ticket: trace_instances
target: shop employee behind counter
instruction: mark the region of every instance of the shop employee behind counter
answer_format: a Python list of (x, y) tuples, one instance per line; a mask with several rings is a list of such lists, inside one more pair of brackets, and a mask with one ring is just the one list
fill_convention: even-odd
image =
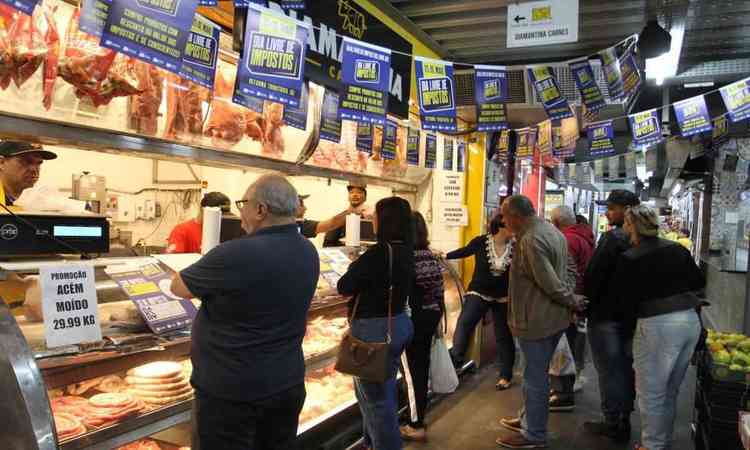
[(56, 159), (57, 155), (51, 151), (45, 150), (42, 146), (25, 142), (11, 141), (2, 141), (0, 145), (0, 204), (7, 206), (13, 206), (14, 202), (20, 197), (23, 191), (33, 187), (39, 179), (41, 166), (44, 161)]
[[(348, 200), (350, 205), (349, 209), (353, 212), (365, 216), (365, 207), (364, 205), (367, 199), (367, 189), (365, 185), (357, 184), (351, 184), (347, 186), (348, 194)], [(346, 226), (345, 228), (345, 221), (341, 226), (327, 232), (325, 238), (323, 246), (326, 247), (339, 247), (344, 245), (340, 240), (345, 237)]]
[(304, 219), (307, 209), (304, 202), (311, 195), (299, 195), (299, 207), (297, 213), (296, 220), (300, 233), (305, 237), (311, 239), (315, 238), (319, 233), (326, 233), (343, 227), (345, 230), (346, 216), (350, 214), (360, 214), (361, 212), (359, 208), (350, 207), (338, 214), (324, 221), (319, 221)]
[(201, 201), (200, 205), (201, 207), (196, 218), (180, 224), (176, 225), (170, 234), (168, 241), (167, 253), (201, 253), (202, 237), (203, 207), (216, 207), (220, 208), (224, 216), (230, 216), (231, 201), (226, 195), (220, 192), (210, 192), (205, 195)]

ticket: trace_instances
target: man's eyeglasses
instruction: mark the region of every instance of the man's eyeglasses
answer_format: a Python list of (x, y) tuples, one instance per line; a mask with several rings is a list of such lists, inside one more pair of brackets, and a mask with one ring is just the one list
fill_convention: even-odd
[(245, 204), (249, 202), (249, 200), (238, 200), (234, 202), (238, 210), (242, 210)]

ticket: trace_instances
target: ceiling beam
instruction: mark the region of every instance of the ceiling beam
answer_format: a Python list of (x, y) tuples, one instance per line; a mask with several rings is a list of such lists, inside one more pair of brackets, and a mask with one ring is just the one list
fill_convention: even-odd
[[(505, 28), (505, 24), (506, 12), (501, 13), (471, 14), (464, 14), (446, 15), (439, 18), (434, 18), (414, 21), (417, 26), (425, 30), (463, 26), (473, 26), (489, 24), (497, 24), (498, 27)], [(482, 30), (478, 30), (478, 34), (481, 33)]]
[(429, 1), (425, 2), (419, 1), (417, 2), (413, 1), (405, 3), (400, 9), (407, 17), (412, 18), (443, 14), (461, 13), (462, 12), (487, 10), (490, 9), (501, 10), (504, 2), (500, 2), (496, 0), (455, 1), (451, 0), (449, 1)]

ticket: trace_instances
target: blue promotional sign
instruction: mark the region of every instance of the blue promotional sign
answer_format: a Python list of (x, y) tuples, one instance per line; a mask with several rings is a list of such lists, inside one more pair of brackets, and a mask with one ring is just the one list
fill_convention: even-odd
[(236, 98), (242, 98), (242, 102), (240, 104), (249, 109), (258, 113), (263, 114), (264, 110), (265, 101), (261, 98), (245, 96), (238, 93), (238, 86), (235, 81), (235, 86), (233, 100), (234, 103), (239, 103)]
[(592, 67), (586, 57), (570, 63), (570, 69), (580, 94), (583, 103), (589, 112), (594, 112), (606, 106), (604, 98), (595, 78)]
[(343, 87), (340, 97), (339, 115), (343, 119), (361, 122), (368, 122), (380, 125), (385, 124), (388, 104), (391, 50), (344, 37), (342, 55), (342, 83)]
[(457, 131), (455, 92), (453, 74), (453, 66), (450, 62), (419, 57), (414, 57), (417, 83), (422, 130)]
[(750, 77), (720, 88), (720, 92), (726, 108), (729, 113), (729, 117), (732, 123), (741, 121), (750, 117)]
[(714, 151), (719, 150), (722, 146), (728, 142), (729, 138), (729, 122), (726, 116), (722, 116), (713, 120), (713, 125), (711, 146), (711, 150)]
[(259, 5), (259, 6), (267, 8), (268, 6), (268, 1), (266, 0), (234, 0), (234, 4), (235, 8), (246, 8), (250, 5), (252, 4)]
[(295, 107), (288, 105), (284, 107), (284, 113), (283, 120), (286, 125), (305, 131), (307, 128), (308, 106), (308, 88), (306, 83), (303, 83), (301, 97), (299, 106)]
[(505, 66), (497, 66), (475, 65), (475, 97), (477, 121), (477, 131), (500, 131), (508, 128), (507, 112), (505, 103), (508, 97), (507, 73)]
[(81, 5), (79, 23), (79, 29), (86, 33), (97, 37), (101, 37), (105, 27), (111, 3), (111, 0), (84, 0)]
[(661, 126), (656, 108), (651, 110), (642, 112), (628, 116), (633, 138), (633, 146), (641, 148), (663, 141)]
[(496, 160), (503, 160), (507, 159), (509, 151), (509, 142), (510, 130), (504, 130), (500, 132), (500, 134), (495, 153), (491, 159)]
[(384, 127), (384, 134), (381, 154), (384, 160), (395, 160), (397, 152), (397, 139), (398, 125), (395, 121), (388, 120)]
[[(239, 94), (261, 98), (286, 105), (299, 106), (304, 78), (304, 64), (308, 38), (312, 26), (256, 5), (248, 5), (243, 55), (238, 67), (238, 80)], [(234, 102), (242, 104), (242, 97), (235, 96)]]
[(611, 154), (615, 152), (614, 139), (614, 131), (611, 119), (606, 121), (596, 122), (588, 125), (587, 134), (589, 145), (589, 154), (592, 156), (602, 156)]
[(305, 9), (305, 1), (303, 0), (279, 0), (280, 6), (284, 9)]
[(208, 7), (217, 6), (218, 4), (218, 0), (199, 0), (199, 6), (204, 6)]
[(465, 156), (465, 143), (462, 141), (458, 141), (457, 150), (457, 171), (460, 172), (464, 172)]
[(356, 147), (358, 151), (366, 153), (372, 155), (373, 139), (373, 125), (369, 123), (357, 123), (357, 128)]
[(437, 143), (436, 136), (431, 134), (427, 134), (425, 144), (425, 167), (431, 169), (436, 169), (437, 153)]
[(624, 93), (622, 75), (620, 64), (615, 48), (609, 48), (598, 53), (602, 60), (602, 65), (608, 85), (609, 95), (612, 100), (616, 100), (622, 97)]
[(39, 3), (38, 0), (0, 0), (3, 3), (27, 15), (31, 16), (37, 4)]
[(335, 92), (326, 89), (323, 98), (323, 102), (321, 112), (320, 139), (331, 141), (336, 143), (340, 142), (341, 136), (342, 123), (338, 115), (339, 95)]
[(192, 27), (188, 39), (183, 58), (183, 63), (179, 73), (180, 76), (208, 89), (212, 89), (213, 87), (218, 58), (220, 31), (220, 27), (199, 14), (195, 14)]
[(102, 46), (141, 60), (179, 75), (179, 71), (182, 66), (184, 54), (197, 6), (197, 0), (112, 0), (101, 41)]
[(528, 68), (529, 76), (549, 118), (553, 120), (557, 120), (567, 118), (573, 116), (567, 100), (562, 94), (551, 68), (547, 66), (536, 66)]
[(454, 142), (452, 139), (444, 138), (443, 153), (443, 170), (453, 171), (454, 149)]
[(419, 154), (420, 134), (420, 130), (411, 128), (408, 128), (407, 143), (407, 164), (415, 166), (419, 166), (420, 162)]
[(623, 87), (623, 92), (625, 97), (630, 97), (636, 93), (642, 84), (642, 78), (636, 62), (635, 57), (632, 51), (628, 51), (623, 60), (621, 66), (621, 72)]
[(687, 137), (711, 130), (712, 126), (704, 96), (702, 95), (674, 103), (675, 115), (683, 137)]
[(537, 132), (536, 147), (539, 151), (542, 156), (549, 155), (552, 151), (552, 122), (548, 118), (548, 120), (541, 122), (537, 125)]
[(536, 139), (536, 127), (528, 127), (515, 130), (517, 137), (516, 151), (515, 153), (517, 158), (529, 158), (533, 156), (534, 147)]

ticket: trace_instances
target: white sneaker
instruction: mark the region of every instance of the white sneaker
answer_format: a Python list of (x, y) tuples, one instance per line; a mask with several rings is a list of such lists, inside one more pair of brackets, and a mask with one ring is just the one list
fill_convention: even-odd
[(587, 378), (582, 375), (576, 377), (576, 380), (573, 388), (574, 392), (578, 392), (582, 390), (584, 386), (587, 382)]

